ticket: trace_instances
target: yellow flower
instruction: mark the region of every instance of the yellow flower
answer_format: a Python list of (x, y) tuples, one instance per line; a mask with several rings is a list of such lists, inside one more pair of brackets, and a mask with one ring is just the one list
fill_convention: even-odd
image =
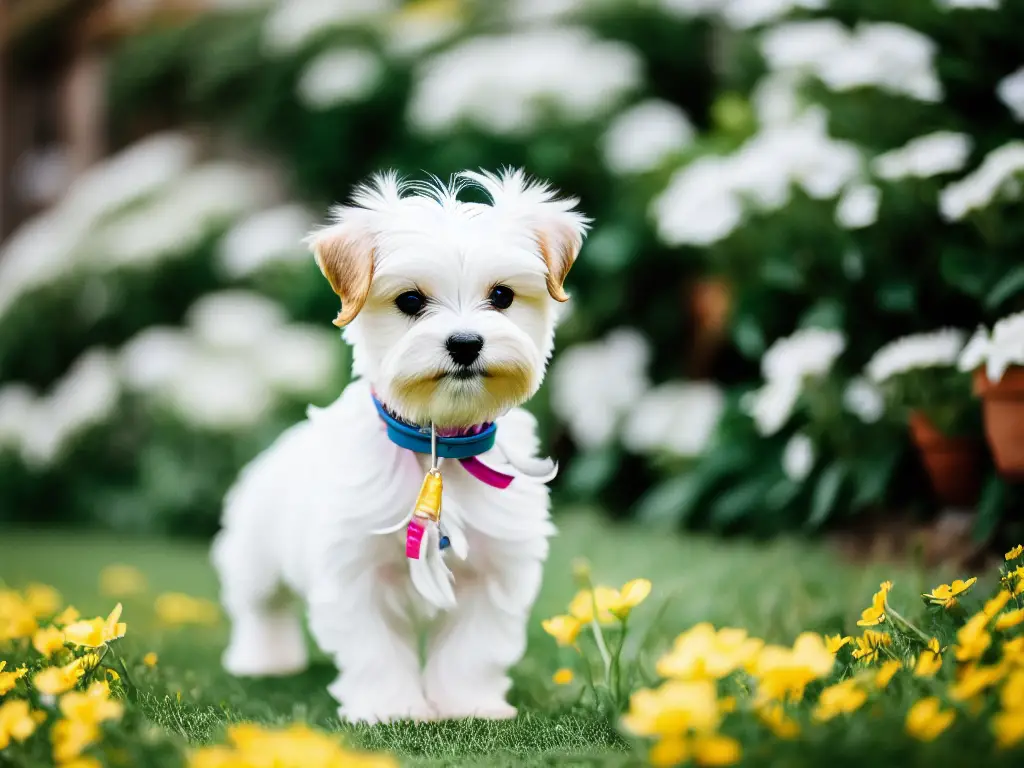
[(8, 747), (12, 741), (23, 742), (30, 737), (37, 727), (37, 719), (30, 710), (28, 701), (21, 699), (15, 699), (0, 705), (0, 752)]
[(126, 597), (143, 593), (147, 589), (146, 579), (142, 572), (133, 565), (113, 564), (102, 569), (99, 576), (100, 590), (102, 594), (112, 597)]
[(1005, 560), (1008, 561), (1014, 560), (1024, 554), (1024, 545), (1017, 545), (1008, 551), (1005, 555)]
[(997, 684), (1002, 680), (1006, 673), (1005, 667), (1001, 665), (995, 666), (983, 666), (965, 665), (960, 672), (957, 682), (949, 688), (949, 696), (955, 701), (966, 701), (971, 700), (986, 689)]
[(219, 609), (216, 604), (208, 600), (193, 597), (180, 593), (166, 593), (157, 597), (155, 604), (155, 610), (158, 618), (162, 623), (170, 625), (199, 624), (215, 624), (219, 617)]
[(123, 637), (126, 632), (126, 624), (118, 621), (122, 611), (122, 606), (119, 602), (105, 620), (97, 617), (89, 620), (79, 620), (65, 627), (64, 631), (66, 641), (72, 644), (94, 648), (99, 647), (113, 640)]
[(552, 618), (542, 621), (542, 626), (545, 632), (555, 638), (557, 643), (562, 646), (570, 646), (575, 643), (582, 626), (579, 620), (572, 616), (568, 615), (560, 615)]
[(553, 682), (558, 685), (567, 685), (573, 682), (574, 678), (574, 674), (571, 669), (565, 668), (561, 668), (555, 672), (552, 678)]
[(1003, 644), (1003, 658), (1005, 662), (1015, 666), (1024, 667), (1024, 634), (1008, 641)]
[(748, 637), (745, 630), (729, 628), (717, 630), (709, 623), (704, 622), (677, 636), (671, 651), (660, 659), (657, 665), (658, 674), (664, 677), (679, 679), (721, 678), (740, 668), (752, 663), (763, 646), (763, 641)]
[(765, 646), (751, 666), (751, 672), (758, 681), (758, 705), (773, 700), (800, 700), (807, 684), (830, 673), (835, 665), (834, 656), (828, 649), (823, 638), (815, 633), (801, 633), (791, 649), (780, 646)]
[(49, 627), (37, 630), (33, 637), (32, 642), (33, 647), (43, 656), (48, 658), (54, 653), (64, 647), (64, 633), (59, 629), (55, 627)]
[(989, 618), (985, 613), (979, 613), (972, 617), (958, 630), (957, 637), (958, 644), (955, 648), (956, 660), (963, 662), (979, 659), (991, 644), (991, 637), (986, 628)]
[(651, 592), (652, 585), (649, 580), (640, 578), (629, 581), (618, 591), (617, 596), (609, 606), (609, 611), (619, 619), (625, 620), (633, 609), (645, 600)]
[(111, 682), (116, 682), (120, 680), (120, 675), (113, 669), (108, 667), (105, 671), (108, 678)]
[(53, 619), (53, 624), (59, 627), (62, 627), (75, 622), (80, 618), (80, 613), (74, 606), (67, 606), (62, 612)]
[(1014, 746), (1024, 740), (1024, 709), (1000, 712), (992, 717), (992, 725), (998, 747), (1004, 749)]
[(837, 635), (830, 636), (826, 635), (824, 639), (825, 639), (826, 646), (831, 653), (836, 654), (842, 648), (853, 641), (852, 637)]
[(100, 733), (99, 726), (92, 722), (75, 720), (61, 719), (54, 724), (51, 730), (51, 737), (53, 745), (53, 760), (59, 764), (68, 762), (78, 757), (87, 748), (99, 739)]
[(992, 598), (985, 603), (982, 609), (981, 614), (991, 619), (1001, 612), (1011, 598), (1009, 593), (1001, 590)]
[(761, 722), (767, 726), (778, 738), (786, 740), (796, 738), (800, 732), (799, 725), (785, 714), (783, 706), (777, 702), (771, 702), (757, 709), (757, 715)]
[(1019, 709), (1024, 710), (1024, 670), (1018, 670), (1011, 673), (1008, 677), (1001, 693), (1000, 702), (1003, 708), (1007, 710), (1015, 710)]
[(820, 722), (825, 722), (839, 715), (854, 712), (862, 706), (868, 697), (866, 691), (860, 687), (856, 680), (848, 679), (822, 689), (817, 705), (812, 714), (814, 719)]
[(148, 652), (143, 658), (143, 662), (146, 666), (151, 668), (156, 666), (158, 662), (158, 655), (154, 652)]
[(25, 676), (27, 669), (23, 666), (10, 672), (4, 672), (6, 665), (6, 661), (0, 660), (0, 696), (3, 696), (15, 687), (17, 680)]
[(977, 581), (977, 577), (972, 577), (965, 581), (957, 579), (950, 585), (942, 584), (934, 588), (932, 592), (923, 594), (922, 597), (929, 601), (930, 603), (943, 606), (947, 610), (953, 607), (957, 604), (957, 597), (967, 592), (973, 585)]
[(890, 635), (886, 633), (870, 630), (865, 630), (864, 634), (860, 637), (856, 638), (857, 648), (853, 653), (853, 658), (868, 663), (872, 663), (878, 660), (880, 653), (880, 648), (891, 645), (892, 639)]
[(885, 618), (885, 610), (887, 595), (892, 586), (891, 582), (887, 582), (882, 583), (878, 592), (873, 595), (871, 606), (862, 611), (861, 618), (857, 623), (858, 626), (873, 626), (884, 622)]
[(38, 627), (35, 614), (31, 607), (22, 598), (20, 594), (12, 590), (0, 590), (0, 642), (31, 637)]
[(693, 757), (697, 764), (703, 766), (725, 766), (732, 765), (738, 762), (743, 754), (740, 744), (734, 739), (717, 734), (697, 736), (692, 742)]
[(940, 653), (934, 651), (929, 648), (923, 651), (918, 657), (914, 666), (914, 677), (931, 677), (935, 675), (942, 666), (942, 657)]
[(717, 727), (720, 717), (715, 684), (711, 680), (691, 681), (669, 680), (656, 689), (642, 689), (631, 695), (629, 711), (622, 717), (622, 724), (629, 731), (639, 736), (675, 736), (686, 733), (690, 729), (702, 732), (710, 732)]
[(900, 662), (896, 660), (888, 660), (883, 663), (875, 674), (874, 681), (875, 686), (880, 689), (886, 688), (892, 679), (902, 666)]
[(85, 673), (86, 667), (83, 659), (77, 659), (62, 667), (48, 667), (36, 673), (32, 679), (32, 684), (40, 693), (48, 695), (56, 695), (64, 693), (74, 687)]
[(595, 602), (597, 609), (597, 620), (601, 625), (614, 623), (615, 618), (610, 609), (617, 604), (619, 597), (618, 591), (609, 587), (599, 586), (592, 590), (582, 590), (575, 595), (569, 606), (569, 613), (581, 623), (589, 623), (595, 618), (594, 608)]
[(1014, 627), (1024, 622), (1024, 609), (1015, 609), (1002, 614), (998, 616), (993, 627), (998, 631), (1000, 631)]
[(680, 764), (689, 759), (691, 753), (689, 744), (686, 739), (676, 736), (664, 738), (655, 743), (651, 749), (648, 756), (650, 764), (656, 768), (669, 768)]
[(31, 583), (25, 589), (25, 603), (37, 618), (54, 615), (59, 610), (62, 603), (62, 599), (59, 592), (51, 586), (37, 583)]
[(908, 734), (921, 741), (932, 741), (947, 729), (955, 719), (955, 710), (942, 711), (939, 700), (935, 697), (929, 697), (918, 700), (909, 710), (906, 718), (905, 727)]
[(397, 763), (388, 755), (364, 755), (346, 750), (335, 737), (298, 724), (279, 729), (267, 729), (251, 724), (240, 724), (228, 728), (229, 745), (204, 748), (192, 753), (189, 762), (190, 768), (247, 768), (258, 765), (279, 768), (302, 768), (320, 766), (344, 766), (354, 768), (394, 768)]
[(65, 718), (74, 721), (98, 724), (107, 720), (119, 720), (123, 713), (123, 706), (120, 702), (111, 700), (109, 686), (106, 681), (96, 681), (91, 684), (85, 692), (70, 692), (63, 695), (60, 700), (60, 709)]
[(84, 757), (80, 756), (69, 761), (61, 764), (60, 768), (103, 768), (102, 764), (96, 757)]

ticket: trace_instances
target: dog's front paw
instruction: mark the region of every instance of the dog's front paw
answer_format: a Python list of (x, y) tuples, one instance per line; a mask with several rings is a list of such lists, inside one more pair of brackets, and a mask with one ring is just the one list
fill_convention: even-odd
[(475, 703), (465, 702), (435, 703), (434, 708), (437, 714), (435, 719), (462, 719), (473, 718), (493, 720), (504, 720), (516, 718), (518, 709), (502, 700)]

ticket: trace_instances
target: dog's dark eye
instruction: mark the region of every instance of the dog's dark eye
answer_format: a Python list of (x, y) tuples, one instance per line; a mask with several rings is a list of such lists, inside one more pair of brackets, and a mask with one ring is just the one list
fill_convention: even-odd
[(395, 302), (396, 307), (404, 314), (410, 316), (416, 316), (424, 309), (427, 299), (421, 292), (413, 290), (405, 292), (396, 297)]
[(497, 309), (502, 310), (507, 309), (512, 303), (515, 295), (512, 289), (503, 285), (498, 285), (493, 288), (490, 293), (489, 298), (490, 303)]

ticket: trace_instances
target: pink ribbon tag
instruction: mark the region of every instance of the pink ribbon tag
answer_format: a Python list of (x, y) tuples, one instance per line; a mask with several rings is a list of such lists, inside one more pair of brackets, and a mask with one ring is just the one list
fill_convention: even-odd
[(426, 531), (425, 526), (422, 519), (415, 516), (410, 521), (407, 528), (406, 545), (406, 556), (410, 559), (419, 559), (421, 551), (421, 543)]
[(500, 472), (484, 464), (476, 457), (467, 458), (458, 460), (470, 475), (488, 485), (500, 489), (505, 489), (510, 485), (515, 476)]

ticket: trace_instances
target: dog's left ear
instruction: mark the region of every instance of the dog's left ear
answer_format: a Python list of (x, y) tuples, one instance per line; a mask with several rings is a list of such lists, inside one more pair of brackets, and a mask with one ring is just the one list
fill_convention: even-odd
[(585, 220), (577, 213), (570, 211), (558, 211), (549, 217), (541, 215), (536, 222), (534, 235), (543, 258), (547, 266), (547, 288), (551, 297), (560, 302), (567, 302), (569, 297), (564, 290), (564, 282), (580, 251), (586, 230)]
[(336, 294), (341, 298), (342, 309), (332, 323), (338, 327), (344, 327), (353, 320), (363, 307), (370, 291), (374, 268), (374, 240), (368, 228), (361, 226), (357, 216), (344, 218), (338, 223), (312, 233), (307, 239), (318, 266)]

